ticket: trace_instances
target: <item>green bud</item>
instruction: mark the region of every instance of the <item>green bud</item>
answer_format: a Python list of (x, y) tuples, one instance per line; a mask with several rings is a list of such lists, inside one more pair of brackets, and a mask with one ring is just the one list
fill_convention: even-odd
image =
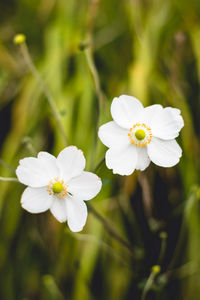
[(23, 43), (24, 41), (25, 43), (26, 37), (24, 34), (16, 34), (14, 37), (13, 42), (18, 45)]
[(158, 265), (154, 265), (153, 267), (152, 265), (151, 271), (155, 274), (159, 274), (161, 270), (161, 267)]

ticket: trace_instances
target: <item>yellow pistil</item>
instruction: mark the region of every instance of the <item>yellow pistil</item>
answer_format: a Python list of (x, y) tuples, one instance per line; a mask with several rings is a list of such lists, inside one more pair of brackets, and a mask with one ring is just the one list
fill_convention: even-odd
[(131, 143), (138, 147), (143, 147), (150, 143), (152, 139), (152, 137), (151, 128), (146, 125), (147, 124), (141, 123), (136, 123), (130, 130), (128, 134), (129, 138)]
[(135, 133), (136, 138), (139, 140), (143, 140), (144, 139), (146, 135), (144, 130), (142, 129), (138, 129)]
[(52, 189), (53, 193), (54, 193), (58, 194), (62, 192), (64, 188), (62, 183), (60, 182), (55, 182), (52, 187)]
[(58, 178), (53, 178), (55, 179), (51, 180), (47, 186), (47, 190), (49, 194), (50, 195), (51, 195), (56, 198), (62, 199), (63, 198), (68, 194), (67, 190), (67, 186), (63, 180)]

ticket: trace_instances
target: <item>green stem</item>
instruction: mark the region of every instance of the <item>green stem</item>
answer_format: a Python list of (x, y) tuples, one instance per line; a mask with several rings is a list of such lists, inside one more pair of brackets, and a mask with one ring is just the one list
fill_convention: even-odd
[(47, 86), (41, 77), (35, 66), (32, 61), (28, 48), (25, 42), (24, 42), (19, 45), (20, 47), (21, 52), (27, 65), (35, 78), (43, 91), (48, 101), (55, 119), (57, 123), (61, 134), (67, 146), (69, 144), (68, 139), (65, 132), (62, 122), (61, 117), (58, 111), (53, 98)]
[(101, 90), (100, 81), (97, 69), (95, 64), (92, 50), (91, 46), (89, 46), (85, 49), (85, 53), (88, 65), (93, 78), (95, 87), (98, 100), (98, 104), (99, 112), (101, 112), (101, 108), (103, 104), (103, 94)]
[(95, 165), (94, 164), (96, 150), (97, 146), (98, 136), (98, 129), (100, 125), (100, 118), (103, 105), (103, 94), (101, 89), (99, 76), (96, 67), (94, 60), (92, 48), (91, 43), (89, 47), (88, 45), (84, 50), (86, 57), (88, 65), (90, 71), (94, 82), (97, 98), (98, 102), (97, 115), (95, 127), (95, 133), (93, 149), (93, 155), (91, 161), (91, 166)]
[(92, 207), (90, 203), (88, 203), (88, 206), (90, 210), (97, 219), (102, 223), (104, 227), (115, 240), (116, 240), (124, 247), (128, 250), (131, 255), (134, 255), (133, 249), (131, 245), (118, 234), (114, 229), (103, 216), (100, 215), (93, 206)]
[(101, 166), (104, 162), (105, 161), (105, 157), (104, 156), (96, 166), (93, 171), (94, 173), (97, 172), (97, 171)]
[(158, 273), (159, 275), (160, 271), (160, 266), (158, 265), (154, 265), (156, 266), (153, 266), (150, 274), (148, 278), (142, 294), (141, 299), (141, 300), (145, 300), (148, 293), (152, 286), (154, 282), (154, 280)]
[(148, 220), (149, 219), (150, 219), (152, 215), (152, 209), (153, 203), (151, 195), (151, 191), (150, 186), (148, 180), (146, 176), (143, 172), (139, 172), (138, 175), (138, 180), (142, 189), (142, 195), (144, 210), (145, 214)]
[(19, 182), (17, 178), (13, 177), (1, 177), (0, 175), (0, 181), (14, 182)]
[(167, 233), (163, 231), (163, 232), (160, 233), (161, 243), (161, 248), (158, 260), (158, 263), (160, 266), (163, 261), (167, 245)]
[(15, 173), (15, 169), (6, 162), (4, 160), (0, 159), (0, 164), (4, 167), (11, 171), (11, 172)]
[(148, 293), (151, 288), (152, 285), (155, 277), (155, 273), (151, 272), (149, 277), (147, 281), (144, 289), (142, 295), (141, 300), (145, 300)]

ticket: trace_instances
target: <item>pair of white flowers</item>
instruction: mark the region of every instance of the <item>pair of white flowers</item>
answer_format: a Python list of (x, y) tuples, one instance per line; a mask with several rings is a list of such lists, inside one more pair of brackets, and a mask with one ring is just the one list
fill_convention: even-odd
[[(135, 170), (143, 170), (147, 168), (151, 161), (159, 166), (166, 167), (171, 167), (178, 163), (183, 152), (175, 139), (184, 125), (183, 120), (178, 109), (168, 107), (164, 108), (160, 105), (154, 105), (144, 108), (140, 101), (135, 98), (130, 96), (123, 95), (118, 98), (114, 98), (111, 107), (111, 113), (114, 120), (101, 126), (99, 130), (99, 138), (109, 149), (106, 153), (105, 159), (107, 167), (115, 173), (122, 175), (130, 175)], [(71, 230), (76, 232), (81, 231), (86, 222), (87, 216), (87, 207), (84, 201), (89, 200), (96, 196), (99, 192), (102, 186), (101, 179), (93, 173), (84, 171), (85, 165), (85, 159), (82, 151), (73, 146), (69, 146), (60, 152), (57, 158), (46, 152), (40, 152), (37, 158), (29, 157), (21, 160), (16, 172), (19, 181), (28, 186), (22, 195), (21, 202), (23, 208), (32, 213), (40, 213), (49, 209), (58, 221), (63, 222), (67, 221)]]

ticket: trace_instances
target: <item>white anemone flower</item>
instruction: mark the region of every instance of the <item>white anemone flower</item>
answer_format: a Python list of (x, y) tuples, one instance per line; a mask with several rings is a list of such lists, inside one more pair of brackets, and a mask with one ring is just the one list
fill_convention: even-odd
[(82, 151), (77, 149), (75, 146), (69, 146), (62, 150), (59, 154), (57, 158), (46, 152), (39, 152), (37, 158), (29, 157), (20, 160), (16, 173), (19, 181), (28, 186), (22, 194), (21, 203), (24, 209), (31, 213), (40, 213), (49, 209), (54, 216), (59, 222), (63, 222), (67, 221), (71, 231), (77, 232), (81, 231), (86, 222), (87, 216), (87, 206), (83, 200), (90, 200), (98, 194), (102, 186), (101, 179), (96, 175), (90, 172), (83, 171), (85, 167), (85, 159)]
[(114, 98), (111, 105), (111, 113), (113, 120), (101, 126), (98, 134), (103, 144), (109, 148), (105, 155), (106, 164), (109, 169), (113, 169), (113, 173), (123, 175), (129, 175), (135, 171), (133, 170), (145, 170), (149, 165), (151, 161), (159, 166), (166, 167), (172, 167), (178, 163), (182, 154), (182, 151), (175, 139), (184, 125), (183, 119), (180, 114), (180, 110), (175, 108), (168, 107), (164, 108), (160, 105), (156, 104), (144, 108), (140, 101), (134, 97), (125, 95), (123, 95), (118, 98)]

